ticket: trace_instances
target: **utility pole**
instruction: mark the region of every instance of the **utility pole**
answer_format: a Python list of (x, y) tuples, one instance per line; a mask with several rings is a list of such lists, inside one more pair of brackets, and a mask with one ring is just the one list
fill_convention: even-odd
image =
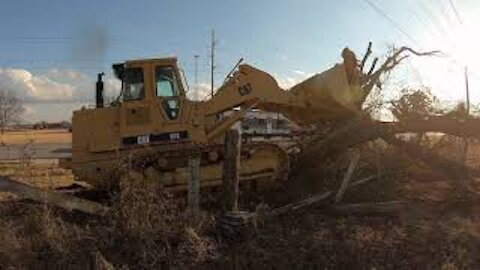
[(215, 36), (215, 32), (216, 31), (212, 30), (211, 41), (211, 80), (211, 95), (213, 98), (214, 90), (214, 79), (215, 61), (215, 47), (216, 43)]
[(198, 61), (199, 55), (195, 54), (194, 57), (194, 91), (194, 98), (195, 100), (199, 100), (200, 97), (199, 96), (198, 78)]

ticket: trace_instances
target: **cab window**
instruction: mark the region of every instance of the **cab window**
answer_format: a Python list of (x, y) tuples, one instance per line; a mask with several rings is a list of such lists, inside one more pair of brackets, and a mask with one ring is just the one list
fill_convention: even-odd
[(134, 100), (143, 99), (145, 95), (144, 81), (143, 70), (142, 68), (127, 68), (124, 73), (123, 90), (123, 100)]
[(156, 92), (157, 96), (163, 98), (162, 105), (168, 118), (172, 120), (177, 119), (179, 112), (179, 101), (177, 100), (178, 92), (178, 86), (175, 74), (174, 68), (170, 66), (159, 66), (155, 68), (156, 88)]
[(173, 67), (169, 66), (159, 66), (161, 67), (156, 67), (155, 74), (156, 72), (156, 90), (157, 96), (162, 97), (173, 97), (178, 95), (177, 85), (176, 81), (175, 74)]

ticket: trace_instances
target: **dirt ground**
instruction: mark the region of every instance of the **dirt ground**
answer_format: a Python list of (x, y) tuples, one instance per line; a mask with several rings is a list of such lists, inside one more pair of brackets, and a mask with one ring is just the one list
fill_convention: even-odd
[[(0, 161), (0, 176), (8, 176), (15, 180), (40, 188), (51, 189), (67, 186), (73, 184), (73, 176), (69, 170), (65, 170), (58, 167), (58, 160), (52, 160), (45, 159), (41, 160), (19, 161)], [(0, 192), (0, 203), (14, 197), (13, 194), (9, 194)]]

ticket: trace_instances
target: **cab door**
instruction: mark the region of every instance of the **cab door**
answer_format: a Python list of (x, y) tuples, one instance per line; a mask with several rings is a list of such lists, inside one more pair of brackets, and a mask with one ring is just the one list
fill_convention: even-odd
[(183, 99), (184, 95), (183, 88), (179, 79), (178, 73), (176, 68), (172, 65), (158, 65), (154, 67), (155, 79), (155, 93), (157, 97), (162, 114), (165, 120), (171, 123), (179, 123), (183, 112)]
[[(147, 65), (141, 64), (131, 64), (127, 67), (125, 67), (122, 84), (122, 102), (120, 108), (120, 130), (123, 138), (129, 138), (133, 135), (138, 136), (149, 133), (152, 128), (152, 112), (148, 100), (151, 99), (148, 87), (151, 83), (151, 72)], [(133, 143), (134, 142), (124, 142), (124, 144), (137, 144), (138, 142)]]

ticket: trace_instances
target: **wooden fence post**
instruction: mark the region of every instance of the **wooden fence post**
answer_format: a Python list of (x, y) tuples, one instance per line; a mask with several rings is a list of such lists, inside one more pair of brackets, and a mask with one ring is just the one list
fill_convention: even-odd
[(240, 135), (238, 130), (232, 129), (227, 131), (225, 135), (224, 152), (224, 159), (222, 175), (222, 192), (223, 190), (222, 199), (222, 209), (224, 212), (233, 211), (238, 211), (239, 178), (240, 156), (240, 150), (241, 144)]
[(199, 196), (200, 190), (200, 156), (193, 156), (189, 158), (189, 168), (190, 174), (188, 186), (188, 208), (191, 215), (195, 218), (199, 216), (200, 208), (199, 204), (200, 202), (200, 194)]

